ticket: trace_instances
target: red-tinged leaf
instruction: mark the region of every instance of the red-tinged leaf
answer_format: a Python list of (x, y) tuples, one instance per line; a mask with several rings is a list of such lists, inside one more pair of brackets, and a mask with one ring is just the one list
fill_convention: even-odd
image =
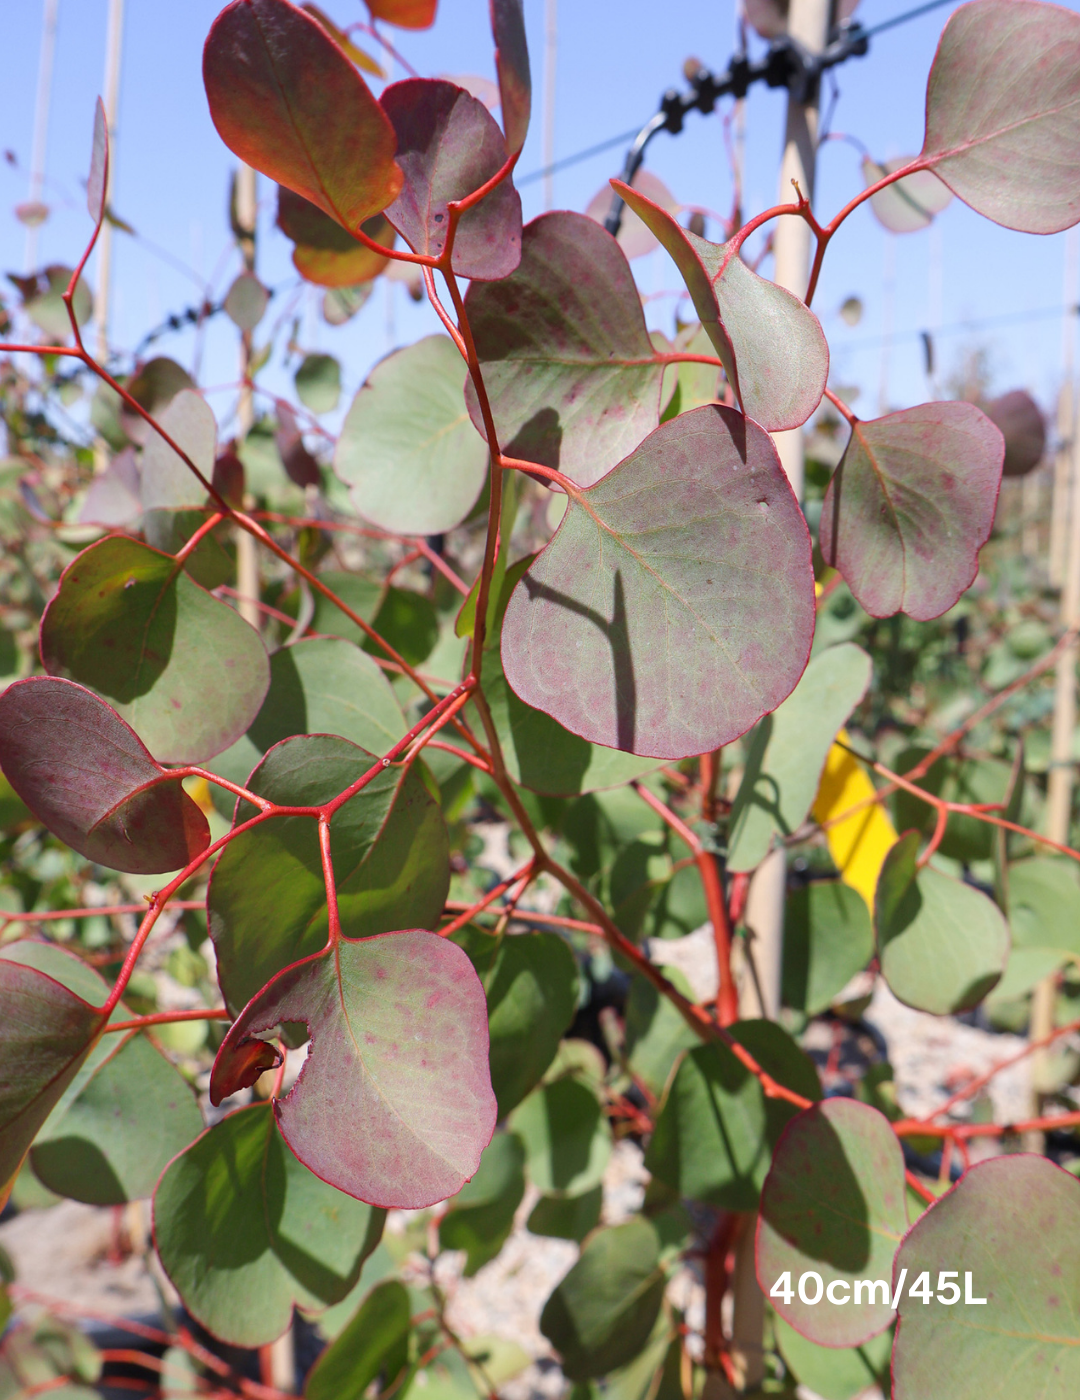
[(1053, 233), (1080, 221), (1080, 16), (1072, 10), (1034, 0), (975, 0), (954, 10), (943, 32), (928, 82), (926, 132), (922, 154), (940, 177), (968, 206), (1005, 227), (1032, 233)]
[(89, 690), (68, 680), (33, 676), (10, 685), (0, 698), (0, 769), (31, 811), (58, 837), (86, 858), (111, 868), (139, 874), (161, 873), (185, 866), (210, 844), (209, 830), (203, 813), (176, 780), (156, 763), (133, 730), (110, 707)]
[(390, 204), (401, 187), (402, 174), (394, 163), (394, 131), (357, 70), (322, 26), (287, 0), (233, 0), (215, 19), (204, 48), (203, 75), (213, 121), (225, 144), (244, 161), (303, 196), (350, 230)]
[(103, 1022), (99, 1011), (58, 981), (33, 967), (0, 957), (0, 1183), (6, 1184), (14, 1175), (38, 1131), (81, 1067)]
[(46, 670), (88, 686), (109, 700), (135, 729), (158, 762), (198, 762), (213, 756), (236, 741), (257, 715), (269, 685), (269, 660), (259, 635), (235, 611), (199, 587), (171, 556), (119, 535), (90, 546), (68, 566), (41, 622), (41, 652)]
[[(848, 1099), (833, 1097), (793, 1117), (780, 1139), (762, 1193), (756, 1240), (756, 1277), (767, 1296), (785, 1271), (796, 1289), (804, 1272), (816, 1271), (826, 1289), (836, 1280), (847, 1285), (847, 1292), (835, 1291), (844, 1304), (805, 1301), (797, 1291), (789, 1303), (775, 1294), (770, 1300), (780, 1316), (807, 1339), (831, 1347), (857, 1346), (885, 1329), (891, 1321), (891, 1270), (893, 1255), (907, 1227), (903, 1154), (888, 1120), (875, 1109)], [(876, 1289), (864, 1289), (856, 1299), (856, 1281), (880, 1281)], [(810, 1279), (804, 1290), (811, 1296), (818, 1286)]]
[[(397, 134), (397, 162), (406, 177), (402, 190), (385, 215), (415, 252), (438, 257), (445, 246), (449, 201), (464, 199), (496, 174), (506, 161), (505, 138), (483, 103), (448, 81), (409, 79), (392, 85), (382, 94), (381, 103)], [(463, 215), (458, 225), (452, 258), (453, 271), (464, 277), (494, 280), (508, 276), (520, 263), (522, 230), (520, 197), (508, 177), (478, 204)]]
[(827, 344), (817, 319), (798, 297), (751, 271), (730, 245), (716, 245), (682, 228), (672, 214), (621, 181), (613, 179), (612, 186), (670, 253), (683, 277), (697, 311), (747, 415), (771, 431), (794, 428), (805, 422), (820, 402), (828, 376), (829, 357)]
[(507, 680), (517, 696), (591, 742), (651, 757), (674, 759), (711, 750), (739, 736), (791, 693), (806, 664), (815, 621), (809, 533), (767, 433), (732, 409), (709, 404), (661, 425), (632, 455), (590, 489), (573, 495), (558, 531), (514, 589), (503, 622), (502, 659)]
[(438, 0), (364, 0), (373, 19), (381, 20), (401, 28), (420, 30), (428, 28), (434, 23)]
[(982, 406), (987, 416), (1001, 431), (1005, 442), (1003, 475), (1009, 477), (1025, 476), (1037, 467), (1042, 460), (1046, 445), (1046, 424), (1042, 412), (1029, 394), (1023, 390), (1013, 390)]
[(321, 477), (318, 463), (303, 442), (302, 434), (291, 406), (286, 401), (278, 399), (276, 403), (276, 412), (279, 426), (276, 435), (276, 444), (287, 474), (294, 483), (302, 488), (320, 485)]
[(99, 96), (95, 110), (90, 171), (87, 186), (87, 206), (91, 218), (96, 225), (104, 216), (107, 194), (109, 162), (109, 143), (107, 123), (103, 105)]
[[(883, 227), (894, 233), (914, 232), (928, 227), (936, 214), (940, 212), (952, 201), (952, 191), (931, 171), (921, 169), (885, 187), (869, 197), (872, 211)], [(915, 157), (898, 157), (879, 164), (866, 155), (862, 161), (862, 172), (865, 183), (868, 187), (911, 162)]]
[(489, 0), (492, 32), (495, 45), (495, 59), (499, 85), (503, 124), (508, 152), (513, 155), (523, 146), (528, 129), (531, 112), (531, 77), (523, 11), (522, 0)]
[[(532, 221), (524, 230), (521, 262), (513, 274), (497, 283), (473, 283), (465, 300), (503, 452), (556, 468), (583, 487), (596, 482), (640, 443), (658, 423), (663, 366), (656, 363), (633, 275), (618, 243), (587, 215), (556, 211)], [(471, 380), (465, 392), (472, 420), (483, 434), (483, 424)]]
[[(354, 239), (351, 247), (343, 251), (330, 250), (299, 244), (294, 248), (292, 259), (295, 267), (304, 279), (316, 285), (332, 288), (351, 288), (370, 281), (386, 268), (388, 259)], [(396, 240), (396, 232), (383, 215), (376, 215), (361, 226), (366, 234), (384, 247), (392, 248)]]
[(306, 1022), (311, 1039), (308, 1058), (293, 1089), (274, 1105), (282, 1134), (295, 1155), (323, 1181), (376, 1206), (413, 1208), (428, 1206), (455, 1194), (475, 1172), (496, 1123), (496, 1106), (488, 1071), (488, 1021), (485, 994), (466, 954), (453, 943), (425, 931), (411, 929), (357, 941), (344, 939), (280, 973), (249, 1003), (221, 1045), (212, 1073), (211, 1098), (216, 1105), (239, 1086), (237, 1072), (249, 1067), (250, 1041), (271, 1034), (281, 1022)]
[[(1076, 1315), (1080, 1289), (1080, 1255), (1075, 1246), (1080, 1227), (1080, 1185), (1074, 1176), (1039, 1155), (1013, 1154), (978, 1163), (915, 1223), (896, 1256), (893, 1273), (897, 1284), (906, 1269), (892, 1367), (894, 1400), (982, 1400), (1005, 1395), (1039, 1396), (1041, 1400), (1070, 1400), (1080, 1392), (1080, 1324)], [(928, 1271), (934, 1304), (911, 1295), (910, 1286)]]
[(857, 601), (875, 618), (901, 611), (920, 621), (937, 617), (953, 605), (976, 577), (979, 551), (992, 530), (1005, 450), (1001, 433), (978, 408), (963, 401), (927, 404), (854, 425), (845, 453), (827, 489), (820, 524), (820, 545), (826, 561), (842, 573)]

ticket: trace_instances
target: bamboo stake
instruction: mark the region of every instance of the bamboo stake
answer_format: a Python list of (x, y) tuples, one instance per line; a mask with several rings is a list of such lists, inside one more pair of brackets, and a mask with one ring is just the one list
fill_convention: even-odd
[[(106, 209), (110, 207), (115, 178), (118, 98), (122, 53), (124, 0), (109, 0), (106, 42), (106, 54), (103, 87), (103, 98), (110, 149)], [(109, 350), (108, 331), (114, 230), (107, 217), (100, 232), (97, 247), (96, 276), (97, 284), (94, 309), (96, 328), (96, 359), (103, 364), (107, 363)]]
[[(28, 200), (39, 203), (43, 194), (58, 15), (58, 0), (44, 0), (42, 34), (35, 105)], [(38, 224), (32, 221), (27, 227), (24, 258), (25, 270), (28, 274), (36, 270), (38, 239)]]
[[(236, 176), (235, 195), (235, 214), (240, 249), (247, 272), (254, 272), (256, 259), (257, 197), (257, 179), (255, 169), (241, 164)], [(238, 610), (243, 619), (258, 630), (260, 624), (258, 560), (255, 540), (246, 530), (236, 530)], [(240, 440), (246, 436), (254, 423), (254, 401), (250, 378), (252, 351), (252, 333), (248, 331), (241, 334), (241, 386), (237, 414)], [(250, 509), (254, 503), (245, 500), (245, 507)]]

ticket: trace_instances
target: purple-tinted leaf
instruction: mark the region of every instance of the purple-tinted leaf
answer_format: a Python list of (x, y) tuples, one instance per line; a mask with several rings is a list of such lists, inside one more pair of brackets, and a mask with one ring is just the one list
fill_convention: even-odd
[[(617, 239), (628, 260), (633, 260), (654, 251), (659, 245), (656, 237), (633, 210), (627, 208), (623, 213)], [(641, 168), (633, 178), (632, 187), (673, 216), (683, 208), (662, 181), (645, 168)], [(584, 211), (598, 223), (603, 224), (611, 208), (614, 197), (610, 184), (606, 183), (592, 198)]]
[(87, 205), (90, 216), (96, 225), (103, 217), (107, 196), (109, 157), (109, 144), (107, 123), (103, 105), (100, 97), (96, 101), (92, 146), (92, 153), (89, 177), (87, 185)]
[(498, 77), (504, 130), (508, 152), (513, 155), (523, 147), (529, 124), (531, 111), (531, 76), (523, 13), (522, 0), (489, 0), (492, 33), (495, 45), (495, 60)]
[[(409, 79), (390, 86), (380, 99), (397, 135), (397, 161), (405, 176), (403, 189), (385, 215), (415, 252), (438, 257), (445, 245), (448, 202), (465, 198), (497, 173), (507, 158), (503, 135), (483, 104), (448, 81)], [(522, 230), (520, 196), (507, 178), (466, 214), (459, 221), (452, 258), (453, 271), (464, 277), (492, 280), (508, 276), (520, 263)]]
[(276, 403), (276, 412), (279, 426), (276, 435), (276, 443), (287, 474), (294, 483), (302, 488), (320, 485), (321, 479), (318, 463), (303, 442), (302, 434), (291, 406), (286, 401), (278, 399)]
[(212, 1073), (211, 1096), (215, 1104), (253, 1080), (277, 1058), (273, 1047), (261, 1039), (283, 1022), (306, 1022), (311, 1038), (308, 1059), (293, 1089), (274, 1106), (284, 1138), (300, 1160), (324, 1181), (374, 1205), (414, 1208), (431, 1205), (457, 1192), (475, 1171), (496, 1124), (496, 1105), (488, 1074), (488, 1021), (485, 994), (466, 954), (453, 943), (426, 931), (410, 930), (356, 941), (345, 939), (283, 971), (249, 1003), (224, 1040)]
[(111, 459), (105, 471), (94, 477), (79, 512), (79, 524), (94, 524), (108, 527), (132, 525), (141, 516), (140, 481), (139, 470), (133, 449), (127, 447)]
[(922, 154), (945, 183), (970, 207), (1003, 226), (1031, 233), (1052, 233), (1074, 225), (1080, 216), (1080, 16), (1070, 9), (1033, 0), (975, 0), (953, 12), (943, 32), (928, 82), (926, 132)]
[(242, 508), (245, 490), (245, 470), (241, 460), (234, 450), (227, 448), (215, 458), (211, 482), (216, 492), (231, 506), (237, 509)]
[(215, 19), (204, 48), (203, 75), (212, 118), (225, 144), (244, 161), (309, 200), (350, 230), (392, 202), (403, 180), (394, 160), (394, 131), (355, 67), (320, 24), (286, 0), (233, 0)]
[(983, 411), (1002, 433), (1005, 443), (1003, 475), (1009, 477), (1024, 476), (1038, 466), (1042, 459), (1046, 444), (1046, 425), (1042, 412), (1029, 394), (1023, 390), (1013, 390), (983, 406)]
[(88, 547), (67, 568), (41, 622), (41, 651), (45, 670), (89, 686), (110, 701), (160, 762), (202, 762), (237, 740), (257, 714), (269, 685), (269, 661), (259, 634), (233, 610), (198, 586), (173, 558), (135, 540), (117, 536)]
[(845, 453), (828, 487), (821, 516), (820, 545), (826, 561), (841, 572), (857, 601), (874, 617), (886, 617), (900, 610), (921, 621), (937, 617), (951, 607), (976, 577), (979, 550), (991, 533), (1000, 483), (1005, 444), (999, 431), (978, 408), (965, 402), (930, 403), (854, 425)]
[[(587, 215), (556, 211), (532, 221), (524, 230), (521, 261), (514, 274), (496, 283), (472, 284), (466, 304), (503, 452), (556, 468), (583, 487), (596, 482), (635, 447), (658, 423), (663, 366), (657, 365), (630, 267), (616, 241)], [(482, 433), (483, 425), (471, 380), (465, 394), (473, 421)]]
[[(156, 419), (176, 395), (184, 388), (195, 389), (195, 383), (185, 369), (172, 359), (163, 356), (153, 358), (142, 365), (125, 386), (130, 397)], [(119, 406), (120, 423), (126, 436), (134, 443), (143, 445), (158, 436), (142, 417), (131, 411), (122, 400)]]
[[(758, 1280), (767, 1296), (782, 1274), (789, 1271), (795, 1296), (789, 1303), (776, 1296), (772, 1301), (779, 1315), (802, 1335), (819, 1344), (842, 1348), (861, 1344), (887, 1327), (891, 1320), (891, 1270), (893, 1255), (907, 1227), (903, 1154), (888, 1120), (874, 1109), (846, 1098), (832, 1098), (803, 1111), (791, 1120), (780, 1139), (762, 1193), (756, 1240), (756, 1265)], [(844, 1305), (804, 1302), (796, 1290), (801, 1276), (812, 1269), (827, 1287), (839, 1279), (849, 1286)], [(882, 1283), (855, 1296), (856, 1280)], [(806, 1290), (813, 1295), (817, 1285), (810, 1279)]]
[[(892, 1367), (894, 1400), (983, 1400), (1010, 1393), (1052, 1400), (1069, 1400), (1080, 1392), (1080, 1329), (1075, 1302), (1080, 1294), (1080, 1255), (1075, 1246), (1080, 1227), (1080, 1185), (1074, 1176), (1042, 1157), (1015, 1153), (979, 1163), (917, 1221), (900, 1248), (893, 1267), (897, 1284), (906, 1269)], [(931, 1306), (909, 1290), (926, 1272), (937, 1297)], [(955, 1292), (938, 1276), (943, 1266), (954, 1272)]]
[(34, 1137), (79, 1070), (103, 1021), (99, 1011), (58, 981), (31, 966), (0, 957), (0, 1184), (8, 1186)]
[(37, 817), (62, 840), (88, 859), (118, 870), (148, 874), (170, 871), (186, 865), (210, 843), (206, 818), (177, 781), (156, 763), (135, 733), (111, 708), (85, 687), (60, 678), (32, 677), (10, 685), (0, 698), (0, 767), (14, 789)]
[(364, 0), (373, 19), (378, 19), (402, 28), (417, 30), (429, 28), (434, 22), (438, 0)]
[[(157, 432), (151, 431), (143, 451), (141, 475), (141, 497), (143, 508), (148, 512), (203, 505), (207, 498), (206, 490), (187, 464)], [(195, 389), (183, 388), (168, 402), (168, 406), (157, 417), (162, 427), (195, 464), (207, 479), (211, 479), (217, 444), (217, 426), (215, 416), (203, 397)]]
[[(929, 226), (935, 216), (951, 203), (952, 191), (931, 171), (922, 169), (885, 187), (870, 197), (870, 207), (878, 220), (889, 232), (902, 233), (917, 231)], [(862, 161), (862, 171), (865, 184), (869, 186), (911, 162), (915, 157), (898, 157), (879, 164), (866, 155)]]
[(820, 402), (828, 376), (828, 348), (818, 320), (798, 297), (751, 271), (730, 245), (716, 245), (682, 228), (671, 214), (617, 179), (611, 185), (665, 246), (682, 274), (697, 311), (747, 415), (771, 431), (794, 428), (804, 423)]
[(805, 667), (815, 622), (810, 536), (767, 433), (732, 409), (709, 404), (664, 424), (602, 481), (572, 497), (559, 529), (513, 591), (503, 625), (502, 656), (506, 679), (518, 697), (593, 743), (656, 758), (678, 758), (711, 750), (736, 738), (790, 694)]
[[(787, 32), (789, 8), (789, 0), (744, 0), (744, 7), (746, 18), (760, 36), (767, 39), (777, 38)], [(833, 13), (833, 22), (837, 24), (849, 18), (857, 8), (859, 0), (838, 0)]]

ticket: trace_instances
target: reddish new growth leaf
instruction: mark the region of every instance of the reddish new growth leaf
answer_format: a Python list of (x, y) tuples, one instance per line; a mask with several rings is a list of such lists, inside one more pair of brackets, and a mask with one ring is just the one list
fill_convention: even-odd
[(410, 930), (358, 940), (338, 939), (322, 952), (286, 968), (253, 998), (229, 1031), (215, 1061), (210, 1092), (215, 1106), (273, 1062), (276, 1054), (266, 1042), (282, 1023), (306, 1022), (311, 1038), (309, 1056), (293, 1089), (274, 1106), (282, 1134), (295, 1155), (323, 1181), (376, 1206), (413, 1208), (428, 1206), (455, 1194), (475, 1172), (497, 1120), (488, 1067), (488, 1018), (485, 994), (466, 954), (453, 943), (426, 931)]
[(161, 873), (185, 866), (209, 845), (210, 835), (205, 816), (176, 779), (156, 763), (133, 730), (107, 704), (82, 686), (60, 678), (32, 677), (12, 684), (0, 697), (0, 768), (22, 800), (55, 835), (87, 858), (114, 869), (143, 874)]
[(392, 201), (401, 187), (402, 175), (394, 161), (394, 130), (353, 64), (319, 23), (286, 0), (233, 0), (215, 20), (204, 47), (203, 73), (212, 119), (223, 140), (241, 159), (309, 200), (345, 227), (352, 230)]
[(922, 405), (867, 422), (855, 421), (846, 451), (826, 491), (820, 526), (820, 547), (827, 562), (841, 572), (859, 603), (875, 618), (901, 611), (921, 621), (943, 614), (972, 583), (978, 568), (978, 553), (992, 529), (1005, 451), (1001, 433), (978, 408), (963, 401)]
[(54, 978), (6, 955), (0, 962), (0, 1193), (8, 1186), (37, 1133), (83, 1063), (102, 1022), (101, 1013)]
[[(397, 161), (405, 176), (404, 187), (385, 215), (415, 252), (437, 256), (444, 250), (448, 221), (447, 202), (465, 198), (492, 178), (506, 162), (506, 145), (502, 134), (484, 104), (453, 83), (440, 80), (411, 79), (389, 86), (380, 100), (397, 133)], [(507, 178), (461, 218), (457, 229), (452, 260), (452, 270), (464, 277), (494, 280), (511, 274), (520, 262), (522, 229), (520, 196)]]
[(531, 116), (531, 76), (522, 5), (522, 0), (490, 0), (491, 27), (495, 45), (495, 59), (499, 82), (504, 132), (509, 153), (514, 154), (523, 147)]
[(789, 695), (805, 667), (815, 624), (810, 536), (770, 438), (760, 427), (726, 406), (708, 405), (679, 416), (653, 432), (634, 453), (587, 491), (573, 492), (560, 528), (514, 589), (503, 621), (502, 658), (507, 681), (520, 698), (588, 741), (649, 757), (675, 759), (712, 750), (737, 737)]
[[(315, 205), (284, 186), (279, 184), (277, 225), (296, 244), (292, 257), (295, 268), (307, 280), (323, 287), (354, 287), (375, 277), (386, 267), (387, 259), (357, 239)], [(384, 215), (378, 214), (362, 223), (361, 229), (369, 238), (388, 248), (393, 247), (397, 234)]]
[(953, 12), (941, 38), (927, 88), (926, 133), (922, 154), (940, 178), (973, 209), (1003, 226), (1031, 233), (1053, 233), (1080, 221), (1080, 17), (1072, 10), (1034, 0), (975, 0)]
[(437, 6), (437, 0), (366, 0), (368, 9), (373, 19), (382, 20), (401, 28), (416, 30), (429, 28), (434, 22)]

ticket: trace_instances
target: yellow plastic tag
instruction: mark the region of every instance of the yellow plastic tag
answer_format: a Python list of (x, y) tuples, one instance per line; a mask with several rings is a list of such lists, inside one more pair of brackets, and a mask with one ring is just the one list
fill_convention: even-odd
[[(876, 791), (863, 765), (838, 743), (834, 743), (827, 757), (813, 810), (814, 818), (823, 825), (832, 822), (826, 831), (829, 850), (844, 882), (861, 894), (872, 912), (877, 880), (887, 852), (899, 838), (881, 803), (861, 807)], [(837, 739), (847, 741), (846, 731), (841, 731)]]

